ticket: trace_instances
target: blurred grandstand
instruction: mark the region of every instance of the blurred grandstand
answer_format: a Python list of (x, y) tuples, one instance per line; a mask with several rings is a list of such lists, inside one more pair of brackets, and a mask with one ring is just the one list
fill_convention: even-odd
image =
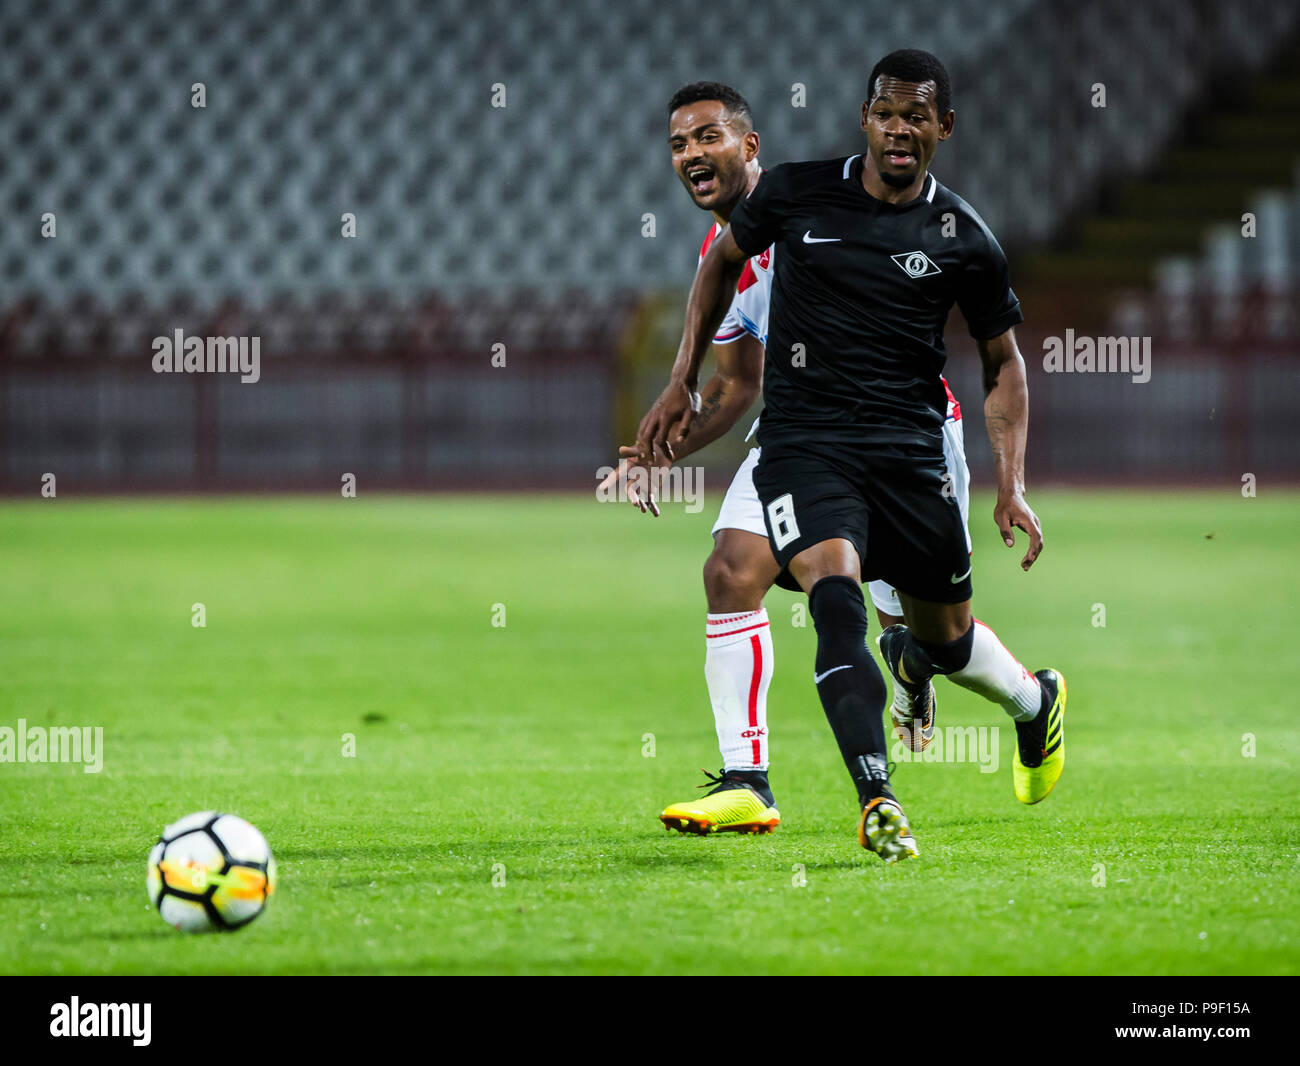
[[(978, 208), (1008, 250), (1027, 319), (1020, 341), (1031, 373), (1031, 478), (1236, 480), (1244, 471), (1300, 476), (1291, 410), (1300, 379), (1300, 11), (1294, 2), (955, 0), (925, 8), (810, 0), (801, 3), (446, 0), (371, 3), (10, 0), (0, 11), (6, 64), (0, 78), (0, 201), (7, 205), (0, 273), (0, 489), (29, 494), (53, 471), (62, 489), (329, 488), (348, 470), (370, 487), (567, 485), (585, 490), (665, 379), (706, 218), (691, 205), (668, 165), (665, 102), (681, 83), (706, 78), (731, 82), (751, 99), (767, 163), (860, 151), (857, 115), (871, 62), (896, 47), (927, 47), (945, 60), (952, 75), (958, 130), (935, 160), (935, 174)], [(1045, 375), (1042, 339), (1065, 332), (1152, 337), (1153, 375), (1145, 385), (1121, 375)], [(152, 338), (185, 335), (261, 337), (261, 381), (151, 372)], [(971, 421), (966, 435), (977, 482), (988, 478), (974, 349), (956, 315), (949, 329), (950, 377)], [(722, 467), (740, 457), (739, 432), (709, 461)]]

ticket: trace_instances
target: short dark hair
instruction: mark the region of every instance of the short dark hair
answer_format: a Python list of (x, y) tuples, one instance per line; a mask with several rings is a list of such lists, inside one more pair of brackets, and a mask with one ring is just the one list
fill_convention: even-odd
[(931, 53), (915, 49), (901, 49), (893, 52), (881, 59), (871, 71), (868, 84), (868, 99), (873, 98), (878, 77), (885, 76), (909, 82), (934, 81), (936, 88), (936, 105), (939, 117), (944, 116), (951, 108), (951, 90), (947, 72), (941, 61)]
[(689, 104), (704, 101), (719, 101), (731, 117), (741, 119), (751, 130), (753, 126), (751, 110), (745, 98), (734, 88), (718, 82), (702, 81), (683, 86), (672, 97), (668, 105), (669, 117), (678, 109)]

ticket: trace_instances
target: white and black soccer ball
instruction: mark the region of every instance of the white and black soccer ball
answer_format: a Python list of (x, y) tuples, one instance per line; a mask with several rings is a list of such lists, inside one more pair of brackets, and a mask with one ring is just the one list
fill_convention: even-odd
[(231, 931), (245, 926), (260, 914), (276, 887), (276, 866), (264, 836), (251, 824), (233, 815), (209, 810), (188, 815), (165, 828), (148, 859), (147, 883), (149, 898), (167, 923), (185, 932)]

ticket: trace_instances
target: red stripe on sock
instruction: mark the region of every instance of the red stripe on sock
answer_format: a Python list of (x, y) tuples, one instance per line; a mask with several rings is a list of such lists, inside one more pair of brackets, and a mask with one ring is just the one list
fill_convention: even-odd
[(706, 619), (706, 624), (710, 626), (724, 625), (752, 617), (761, 613), (761, 609), (755, 611), (747, 612), (737, 615), (715, 619)]
[[(753, 668), (748, 702), (749, 724), (752, 729), (756, 729), (758, 724), (757, 713), (757, 704), (763, 669), (763, 657), (760, 637), (756, 634), (751, 639), (751, 646), (753, 654)], [(752, 741), (753, 764), (758, 765), (761, 761), (761, 739), (756, 736)]]
[(706, 632), (706, 639), (717, 639), (734, 635), (756, 629), (764, 628), (769, 626), (768, 621), (752, 626), (745, 627), (724, 633), (712, 634)]

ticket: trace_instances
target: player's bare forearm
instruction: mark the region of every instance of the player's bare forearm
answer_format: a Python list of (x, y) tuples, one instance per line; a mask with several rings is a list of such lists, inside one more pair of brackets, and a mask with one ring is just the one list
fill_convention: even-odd
[(700, 390), (701, 404), (685, 435), (672, 441), (673, 452), (677, 459), (702, 449), (729, 432), (750, 408), (761, 391), (764, 350), (762, 343), (746, 334), (733, 343), (716, 347), (717, 369)]
[(1030, 545), (1021, 565), (1026, 571), (1037, 558), (1042, 548), (1041, 524), (1024, 499), (1025, 485), (1024, 461), (1027, 438), (1028, 400), (1025, 366), (1015, 341), (1014, 330), (1009, 331), (978, 344), (983, 370), (986, 427), (994, 458), (998, 494), (994, 517), (1006, 545), (1014, 546), (1013, 528), (1020, 528), (1029, 535)]
[(672, 371), (672, 381), (683, 383), (693, 390), (698, 380), (700, 364), (732, 301), (746, 258), (731, 236), (729, 228), (725, 228), (712, 243), (697, 272), (687, 304), (683, 333)]
[(701, 360), (729, 307), (746, 258), (731, 237), (728, 229), (724, 229), (712, 243), (697, 272), (688, 302), (682, 339), (668, 384), (642, 420), (637, 433), (638, 454), (644, 463), (676, 459), (671, 441), (686, 435), (703, 399), (696, 392)]
[(1023, 360), (1016, 345), (1013, 329), (979, 344), (985, 393), (984, 411), (987, 431), (992, 449), (999, 496), (1024, 492), (1024, 457), (1027, 438), (1028, 410), (1027, 384)]
[[(600, 492), (607, 491), (629, 476), (633, 467), (649, 468), (654, 465), (668, 465), (668, 458), (678, 461), (703, 448), (729, 431), (751, 406), (761, 390), (764, 352), (762, 344), (749, 335), (719, 349), (718, 368), (702, 389), (702, 400), (688, 431), (672, 433), (654, 463), (648, 460), (639, 444), (619, 447), (620, 462), (618, 467), (611, 470), (599, 487)], [(648, 484), (643, 495), (639, 486), (628, 484), (627, 498), (643, 512), (659, 517), (659, 509)]]
[(701, 450), (727, 433), (751, 407), (758, 393), (735, 379), (716, 374), (705, 383), (701, 391), (701, 408), (692, 421), (689, 432), (672, 446), (677, 459)]

